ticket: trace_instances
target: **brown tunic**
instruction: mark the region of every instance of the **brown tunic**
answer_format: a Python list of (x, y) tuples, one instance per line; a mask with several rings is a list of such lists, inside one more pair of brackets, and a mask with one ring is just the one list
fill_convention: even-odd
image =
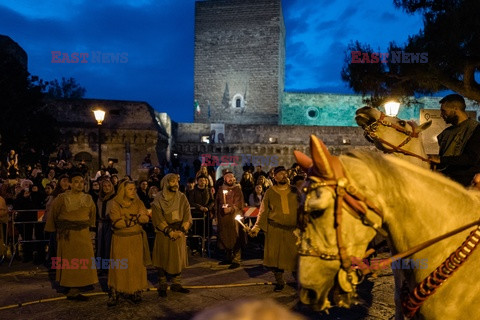
[[(110, 258), (117, 262), (119, 266), (111, 264), (108, 276), (108, 286), (120, 292), (130, 294), (148, 288), (146, 263), (150, 262), (150, 254), (148, 250), (144, 250), (144, 237), (146, 237), (140, 223), (147, 223), (149, 220), (146, 209), (141, 199), (135, 198), (131, 205), (125, 206), (116, 201), (115, 199), (111, 201), (112, 205), (110, 212), (110, 219), (112, 220), (113, 230)], [(131, 218), (131, 214), (138, 215), (138, 222)]]
[[(70, 190), (57, 196), (52, 204), (51, 211), (46, 222), (45, 231), (52, 232), (57, 232), (57, 258), (62, 260), (60, 267), (56, 269), (56, 281), (59, 281), (61, 286), (70, 287), (78, 287), (90, 285), (98, 282), (97, 271), (95, 265), (92, 266), (94, 257), (92, 241), (90, 237), (89, 227), (95, 227), (96, 210), (95, 205), (90, 195), (82, 193), (74, 194)], [(63, 227), (69, 223), (77, 223), (87, 225), (79, 230)], [(79, 263), (78, 267), (72, 266), (74, 261), (83, 261), (86, 263)], [(71, 267), (69, 268), (63, 263), (64, 258)]]
[[(168, 236), (164, 234), (164, 230), (169, 226), (178, 231), (177, 226), (187, 222), (191, 224), (192, 220), (189, 203), (185, 195), (177, 190), (176, 196), (178, 203), (172, 207), (167, 207), (160, 201), (161, 193), (157, 196), (152, 204), (152, 221), (155, 228), (156, 235), (153, 252), (153, 265), (164, 270), (170, 274), (179, 274), (188, 264), (188, 259), (186, 245), (186, 238), (185, 234), (175, 240), (171, 240)], [(172, 199), (172, 203), (176, 200)]]
[[(238, 222), (236, 222), (235, 217), (238, 214), (243, 217), (243, 212), (244, 202), (243, 193), (239, 184), (230, 187), (224, 184), (219, 189), (216, 196), (216, 214), (218, 225), (217, 224), (218, 232), (218, 246), (222, 249), (233, 250), (239, 240), (241, 247), (246, 243), (246, 235)], [(224, 195), (223, 190), (227, 190), (225, 197), (226, 202), (229, 206), (235, 208), (229, 213), (225, 213), (222, 207), (224, 203)]]
[(296, 269), (297, 255), (296, 239), (293, 233), (297, 222), (297, 207), (298, 205), (297, 194), (289, 188), (286, 190), (279, 190), (277, 186), (273, 186), (267, 190), (261, 205), (257, 222), (258, 226), (266, 232), (265, 241), (264, 259), (263, 263), (265, 266), (274, 267), (292, 272)]

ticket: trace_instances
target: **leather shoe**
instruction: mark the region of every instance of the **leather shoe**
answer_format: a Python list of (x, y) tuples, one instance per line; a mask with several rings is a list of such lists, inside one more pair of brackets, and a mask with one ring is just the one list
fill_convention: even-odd
[(159, 297), (167, 297), (167, 290), (165, 289), (159, 289), (161, 288), (157, 289), (157, 290)]
[(284, 284), (278, 284), (278, 282), (275, 286), (274, 290), (275, 292), (279, 292), (283, 290), (285, 286)]
[(177, 284), (172, 284), (170, 288), (171, 291), (176, 292), (182, 293), (187, 294), (185, 293), (190, 293), (190, 290), (187, 289), (182, 286), (183, 285)]
[(238, 263), (233, 263), (227, 268), (230, 269), (235, 269), (240, 267), (240, 264)]

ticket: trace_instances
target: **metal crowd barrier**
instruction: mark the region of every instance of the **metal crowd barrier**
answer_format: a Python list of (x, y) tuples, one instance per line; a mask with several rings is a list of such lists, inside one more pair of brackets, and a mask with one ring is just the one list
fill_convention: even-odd
[[(207, 245), (207, 241), (209, 241), (210, 237), (210, 233), (209, 222), (210, 224), (209, 211), (203, 213), (203, 217), (193, 217), (193, 212), (196, 208), (191, 207), (192, 217), (192, 222), (191, 233), (186, 237), (196, 239), (200, 239), (201, 243), (201, 256), (204, 257), (206, 252)], [(202, 225), (201, 226), (199, 231), (198, 225)], [(208, 253), (209, 257), (211, 255)]]
[[(8, 210), (9, 217), (5, 234), (5, 246), (10, 247), (11, 255), (9, 265), (10, 267), (15, 257), (19, 252), (20, 246), (26, 243), (48, 243), (50, 239), (45, 239), (44, 227), (45, 223), (42, 219), (45, 213), (45, 209), (29, 209), (27, 210)], [(192, 217), (192, 224), (191, 231), (186, 238), (200, 239), (201, 245), (201, 254), (203, 258), (208, 251), (208, 255), (210, 256), (209, 244), (210, 238), (210, 223), (209, 212), (205, 212), (202, 217)], [(17, 221), (19, 215), (23, 213), (37, 213), (37, 220), (23, 221)], [(155, 233), (152, 235), (148, 234), (148, 239), (154, 239)], [(147, 224), (154, 229), (151, 221)], [(95, 239), (92, 239), (92, 241), (95, 247)], [(31, 224), (31, 230), (27, 230), (28, 228)], [(192, 212), (195, 208), (191, 208)], [(40, 228), (35, 226), (42, 226)], [(26, 234), (30, 232), (33, 234)]]
[[(5, 234), (5, 244), (11, 248), (11, 256), (9, 266), (10, 267), (15, 257), (20, 250), (21, 246), (26, 243), (48, 243), (50, 239), (45, 239), (44, 234), (44, 227), (45, 223), (42, 219), (45, 213), (45, 209), (30, 209), (26, 210), (9, 210), (9, 216), (6, 233)], [(30, 213), (34, 216), (36, 213), (36, 220), (16, 221), (21, 213)], [(31, 231), (26, 229), (31, 225)], [(42, 228), (38, 228), (39, 224)]]

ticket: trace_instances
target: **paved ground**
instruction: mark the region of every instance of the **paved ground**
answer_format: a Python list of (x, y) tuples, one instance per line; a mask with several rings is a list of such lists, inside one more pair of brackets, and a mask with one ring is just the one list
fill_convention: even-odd
[[(52, 281), (54, 274), (49, 272), (45, 267), (17, 261), (10, 267), (5, 263), (0, 266), (0, 319), (108, 319), (184, 319), (189, 319), (198, 312), (210, 306), (239, 299), (265, 299), (270, 298), (310, 319), (390, 319), (393, 315), (393, 277), (390, 269), (384, 270), (378, 278), (367, 279), (360, 287), (360, 294), (365, 303), (349, 310), (333, 309), (329, 315), (319, 314), (299, 305), (294, 280), (291, 274), (287, 276), (288, 286), (280, 293), (273, 292), (273, 275), (261, 266), (258, 252), (250, 252), (238, 270), (228, 270), (226, 266), (218, 266), (218, 260), (195, 256), (190, 258), (190, 265), (183, 274), (183, 284), (191, 289), (191, 294), (182, 294), (168, 291), (168, 298), (159, 298), (155, 290), (148, 291), (143, 294), (143, 301), (138, 305), (132, 305), (123, 300), (118, 306), (111, 308), (106, 306), (107, 296), (102, 291), (106, 286), (106, 276), (100, 277), (100, 283), (92, 287), (94, 295), (86, 302), (67, 301), (63, 299), (31, 304), (25, 303), (49, 298), (64, 297)], [(149, 282), (152, 288), (157, 284), (157, 277), (153, 269), (148, 272)], [(197, 288), (201, 286), (228, 285), (232, 287), (208, 288)], [(238, 286), (245, 284), (255, 284), (250, 286)], [(14, 308), (5, 308), (14, 304)], [(19, 307), (20, 302), (24, 305)]]

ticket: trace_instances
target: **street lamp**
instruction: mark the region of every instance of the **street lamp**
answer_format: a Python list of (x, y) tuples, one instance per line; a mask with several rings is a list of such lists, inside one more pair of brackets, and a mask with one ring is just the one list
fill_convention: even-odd
[(95, 109), (97, 110), (93, 110), (94, 115), (97, 122), (98, 132), (98, 158), (99, 163), (98, 165), (100, 171), (101, 169), (101, 163), (102, 165), (101, 156), (101, 127), (103, 120), (104, 122), (105, 115), (105, 111), (104, 111), (100, 109)]
[(384, 106), (387, 117), (388, 116), (396, 117), (399, 111), (399, 109), (400, 103), (395, 101), (387, 101)]

